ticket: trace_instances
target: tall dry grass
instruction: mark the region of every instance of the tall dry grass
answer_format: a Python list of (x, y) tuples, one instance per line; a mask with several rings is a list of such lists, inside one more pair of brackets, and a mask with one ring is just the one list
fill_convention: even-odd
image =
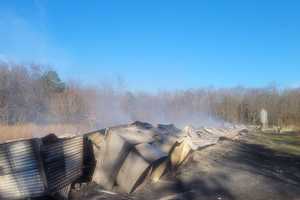
[(35, 137), (42, 137), (50, 133), (54, 133), (59, 136), (65, 136), (76, 135), (91, 131), (91, 128), (85, 125), (71, 124), (62, 124), (42, 125), (38, 125), (31, 123), (29, 124), (5, 125), (0, 125), (0, 142), (23, 139), (27, 139)]

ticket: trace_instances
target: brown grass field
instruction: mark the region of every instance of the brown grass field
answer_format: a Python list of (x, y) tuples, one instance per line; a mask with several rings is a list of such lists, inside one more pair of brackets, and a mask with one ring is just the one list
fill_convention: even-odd
[(0, 125), (0, 142), (2, 142), (21, 139), (26, 139), (36, 137), (42, 137), (50, 133), (54, 133), (59, 136), (65, 136), (82, 134), (91, 130), (91, 128), (85, 125), (65, 124), (40, 125), (32, 124), (19, 124), (17, 125)]

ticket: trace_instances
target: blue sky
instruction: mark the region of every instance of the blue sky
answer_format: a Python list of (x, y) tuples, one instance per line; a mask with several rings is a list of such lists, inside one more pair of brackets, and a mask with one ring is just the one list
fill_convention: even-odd
[(180, 1), (154, 0), (148, 1), (138, 0), (134, 1), (94, 0), (85, 1), (57, 0), (29, 0), (25, 1), (17, 0), (0, 0), (0, 60), (14, 60), (18, 62), (36, 62), (50, 65), (59, 72), (64, 79), (78, 79), (88, 84), (97, 84), (103, 80), (113, 80), (117, 77), (124, 79), (128, 89), (154, 91), (164, 89), (169, 90), (212, 86), (219, 87), (229, 87), (240, 85), (251, 87), (258, 87), (265, 86), (274, 81), (282, 87), (295, 87), (300, 85), (300, 1), (264, 0), (210, 0)]

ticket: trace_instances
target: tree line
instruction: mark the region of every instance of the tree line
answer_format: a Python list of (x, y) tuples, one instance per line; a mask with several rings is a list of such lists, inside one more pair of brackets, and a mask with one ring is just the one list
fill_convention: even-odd
[(125, 89), (119, 84), (100, 84), (96, 86), (84, 86), (78, 82), (64, 82), (54, 70), (50, 70), (36, 64), (28, 65), (5, 63), (0, 63), (0, 124), (10, 125), (27, 123), (46, 124), (60, 123), (75, 124), (86, 124), (92, 127), (104, 127), (139, 120), (154, 123), (174, 123), (180, 125), (192, 124), (197, 126), (228, 122), (233, 123), (240, 123), (256, 125), (260, 124), (259, 115), (262, 108), (266, 109), (269, 114), (269, 124), (279, 126), (300, 125), (300, 88), (284, 89), (273, 86), (261, 88), (249, 88), (239, 87), (222, 89), (218, 88), (203, 88), (172, 91), (161, 91), (156, 93), (142, 92), (133, 92)]

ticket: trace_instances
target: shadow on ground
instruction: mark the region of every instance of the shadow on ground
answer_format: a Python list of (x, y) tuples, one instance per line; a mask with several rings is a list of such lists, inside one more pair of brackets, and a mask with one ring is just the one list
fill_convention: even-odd
[(260, 200), (271, 199), (286, 200), (299, 199), (300, 195), (300, 157), (298, 156), (280, 153), (260, 145), (243, 142), (238, 142), (226, 140), (215, 146), (194, 153), (186, 164), (180, 168), (176, 174), (171, 175), (156, 186), (155, 185), (144, 194), (140, 196), (140, 199), (209, 199), (216, 199), (221, 200), (228, 199), (232, 200), (239, 199), (256, 199)]
[[(241, 167), (245, 170), (251, 171), (253, 173), (266, 177), (273, 179), (275, 181), (279, 181), (293, 185), (300, 186), (300, 156), (297, 156), (276, 151), (272, 150), (261, 145), (253, 144), (242, 143), (238, 143), (234, 148), (234, 153), (233, 153), (227, 157), (227, 162), (232, 163), (231, 167), (237, 167)], [(239, 164), (236, 166), (234, 164)]]
[(247, 142), (246, 140), (237, 142), (235, 141), (225, 140), (216, 145), (193, 153), (187, 161), (177, 170), (166, 175), (162, 180), (155, 184), (147, 184), (135, 195), (104, 194), (97, 186), (87, 187), (83, 193), (74, 199), (138, 199), (157, 199), (164, 200), (187, 199), (192, 200), (196, 199), (213, 200), (264, 200), (268, 199), (277, 200), (295, 200), (300, 198), (300, 157), (275, 151), (264, 146)]

